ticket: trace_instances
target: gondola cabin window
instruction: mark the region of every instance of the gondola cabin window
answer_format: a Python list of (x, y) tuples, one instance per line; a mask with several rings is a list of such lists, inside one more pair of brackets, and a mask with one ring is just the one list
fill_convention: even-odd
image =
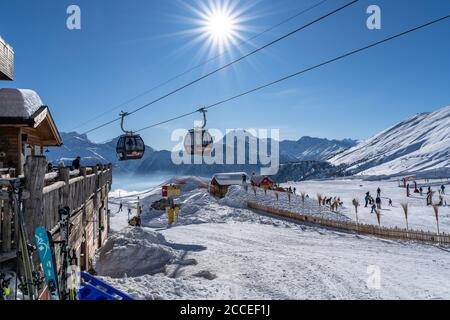
[(120, 161), (135, 160), (141, 159), (144, 155), (145, 151), (145, 146), (144, 142), (140, 136), (140, 135), (131, 134), (127, 134), (121, 136), (118, 141), (116, 150), (117, 156)]

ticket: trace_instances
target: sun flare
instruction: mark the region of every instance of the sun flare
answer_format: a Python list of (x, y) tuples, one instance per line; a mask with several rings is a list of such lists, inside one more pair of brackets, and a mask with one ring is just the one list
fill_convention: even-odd
[(209, 49), (210, 53), (222, 52), (230, 49), (238, 43), (243, 40), (243, 34), (247, 31), (244, 23), (249, 19), (247, 15), (250, 7), (242, 5), (239, 1), (233, 0), (213, 0), (208, 1), (198, 1), (193, 4), (185, 4), (196, 16), (190, 20), (197, 26), (192, 30), (198, 41), (203, 42), (203, 45)]
[(226, 13), (222, 12), (218, 12), (208, 17), (206, 21), (206, 29), (210, 36), (219, 41), (227, 41), (235, 35), (236, 29), (236, 23), (231, 16)]

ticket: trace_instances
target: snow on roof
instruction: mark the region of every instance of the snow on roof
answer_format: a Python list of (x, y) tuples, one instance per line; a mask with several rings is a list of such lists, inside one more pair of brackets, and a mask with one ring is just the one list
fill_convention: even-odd
[(243, 172), (236, 172), (234, 173), (225, 173), (215, 174), (212, 179), (215, 179), (219, 184), (224, 186), (235, 185), (241, 185), (243, 181), (242, 180), (243, 175), (245, 175), (248, 180), (248, 176), (247, 173)]
[(4, 88), (0, 90), (0, 117), (28, 118), (30, 118), (43, 104), (39, 96), (35, 91), (26, 89), (20, 89)]

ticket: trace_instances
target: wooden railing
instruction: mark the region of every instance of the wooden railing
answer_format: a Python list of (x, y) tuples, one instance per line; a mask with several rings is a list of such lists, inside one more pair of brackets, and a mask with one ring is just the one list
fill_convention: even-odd
[(342, 221), (311, 216), (289, 211), (252, 202), (247, 203), (248, 208), (265, 212), (274, 215), (298, 221), (349, 232), (355, 232), (360, 234), (376, 236), (377, 237), (396, 240), (417, 241), (421, 242), (442, 244), (446, 245), (450, 245), (450, 235), (443, 233), (439, 234), (430, 232), (413, 230), (409, 230), (398, 228), (392, 228), (380, 227), (375, 225), (359, 224), (355, 222), (347, 221)]
[[(33, 243), (33, 230), (39, 226), (44, 226), (54, 234), (58, 233), (59, 213), (60, 208), (70, 207), (74, 221), (74, 241), (81, 242), (85, 226), (95, 221), (100, 225), (103, 221), (96, 221), (99, 208), (105, 208), (105, 202), (112, 183), (112, 165), (99, 165), (92, 167), (83, 167), (78, 170), (72, 171), (68, 168), (61, 168), (46, 174), (46, 159), (42, 157), (28, 157), (25, 167), (25, 175), (21, 180), (24, 189), (29, 196), (24, 201), (24, 215), (28, 237)], [(11, 190), (7, 185), (6, 178), (2, 187), (0, 183), (0, 206), (1, 212), (0, 263), (14, 256), (17, 234), (17, 208), (15, 203), (10, 201), (9, 195)], [(86, 209), (87, 205), (91, 208)]]

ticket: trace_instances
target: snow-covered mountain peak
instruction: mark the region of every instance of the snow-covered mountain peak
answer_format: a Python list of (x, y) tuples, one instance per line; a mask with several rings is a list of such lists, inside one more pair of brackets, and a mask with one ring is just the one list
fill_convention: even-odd
[(362, 142), (356, 146), (332, 158), (330, 162), (335, 165), (345, 164), (350, 165), (350, 170), (354, 172), (369, 175), (383, 175), (404, 174), (450, 167), (450, 105), (435, 112), (431, 112), (418, 114)]

